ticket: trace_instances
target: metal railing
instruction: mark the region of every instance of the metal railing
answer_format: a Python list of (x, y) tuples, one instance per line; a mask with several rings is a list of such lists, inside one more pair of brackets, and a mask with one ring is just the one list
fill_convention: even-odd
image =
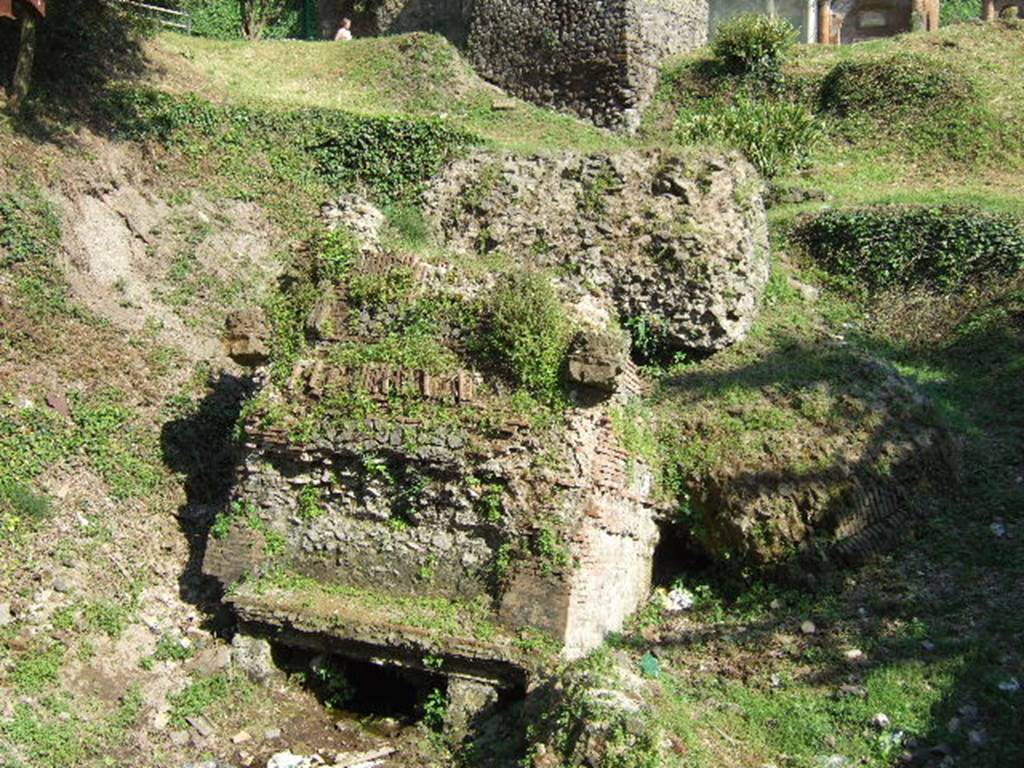
[(191, 16), (185, 11), (138, 0), (105, 0), (108, 2), (130, 7), (152, 18), (163, 27), (183, 31), (187, 34), (191, 34), (192, 30)]

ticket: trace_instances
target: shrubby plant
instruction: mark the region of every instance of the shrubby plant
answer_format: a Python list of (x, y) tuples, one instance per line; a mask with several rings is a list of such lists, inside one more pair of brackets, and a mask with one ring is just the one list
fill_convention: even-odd
[(964, 207), (876, 206), (856, 209), (826, 211), (808, 218), (796, 229), (796, 236), (813, 258), (830, 270), (872, 288), (923, 286), (945, 290), (960, 288), (972, 278), (1012, 275), (1024, 268), (1024, 224), (1010, 217)]
[(822, 109), (842, 117), (861, 113), (885, 118), (895, 112), (910, 109), (934, 110), (939, 106), (957, 105), (978, 101), (976, 88), (966, 74), (921, 54), (902, 52), (880, 58), (839, 61), (821, 83), (820, 98)]
[(770, 81), (781, 79), (781, 67), (797, 37), (796, 31), (786, 19), (758, 14), (740, 14), (724, 22), (718, 27), (711, 44), (712, 53), (717, 61), (726, 69), (735, 74), (751, 76)]
[(717, 101), (707, 101), (697, 107), (681, 111), (676, 124), (676, 138), (684, 143), (697, 142), (710, 142), (736, 147), (754, 164), (763, 176), (772, 178), (802, 165), (821, 136), (821, 126), (813, 114), (801, 104), (778, 101), (759, 100), (740, 95), (731, 105)]
[(181, 8), (190, 14), (193, 34), (224, 40), (245, 37), (249, 39), (295, 37), (302, 35), (302, 0), (184, 0)]
[(281, 112), (260, 111), (244, 107), (220, 107), (193, 95), (179, 96), (144, 87), (118, 87), (107, 90), (100, 105), (102, 116), (119, 135), (134, 139), (156, 138), (165, 142), (208, 151), (211, 145), (221, 149), (253, 151), (255, 145), (269, 154), (288, 146), (300, 155), (302, 167), (290, 172), (313, 173), (338, 191), (359, 188), (369, 191), (379, 203), (397, 203), (414, 197), (449, 158), (480, 140), (435, 118), (373, 117), (327, 109), (310, 109)]
[(547, 277), (540, 272), (520, 272), (502, 275), (489, 296), (485, 346), (491, 355), (517, 383), (542, 399), (550, 401), (557, 399), (560, 371), (570, 338), (570, 324), (561, 301)]

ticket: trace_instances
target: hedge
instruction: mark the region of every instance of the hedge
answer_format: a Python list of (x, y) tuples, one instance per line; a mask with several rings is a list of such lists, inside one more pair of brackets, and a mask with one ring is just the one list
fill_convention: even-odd
[(891, 206), (826, 211), (806, 218), (796, 228), (795, 235), (815, 260), (834, 273), (853, 279), (872, 289), (919, 286), (943, 290), (957, 289), (976, 277), (1009, 276), (1024, 268), (1024, 225), (1014, 218), (967, 207)]

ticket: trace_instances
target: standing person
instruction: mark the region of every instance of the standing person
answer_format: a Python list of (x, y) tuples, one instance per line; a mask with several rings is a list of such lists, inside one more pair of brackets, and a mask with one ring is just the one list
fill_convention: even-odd
[(343, 18), (334, 37), (334, 41), (343, 41), (352, 40), (351, 25), (353, 24), (349, 18)]

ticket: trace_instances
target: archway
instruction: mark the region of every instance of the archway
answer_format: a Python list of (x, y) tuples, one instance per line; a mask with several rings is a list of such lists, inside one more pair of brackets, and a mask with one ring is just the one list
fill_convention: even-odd
[(833, 4), (833, 12), (840, 17), (839, 42), (843, 44), (853, 43), (883, 37), (890, 37), (894, 35), (911, 31), (912, 25), (912, 0), (849, 0), (845, 2), (837, 2)]

